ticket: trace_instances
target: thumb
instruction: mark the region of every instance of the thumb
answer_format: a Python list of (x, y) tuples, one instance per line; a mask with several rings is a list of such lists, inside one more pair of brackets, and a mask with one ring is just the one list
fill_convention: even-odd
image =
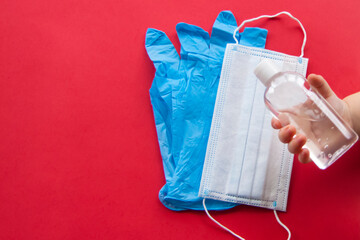
[(332, 90), (327, 82), (321, 75), (311, 74), (310, 74), (307, 79), (312, 88), (314, 89), (321, 95), (326, 99), (336, 94), (332, 91)]
[(327, 82), (322, 76), (314, 74), (310, 74), (308, 77), (308, 81), (311, 86), (311, 88), (315, 90), (326, 99), (326, 100), (340, 115), (344, 116), (347, 106), (342, 100), (338, 98), (336, 94), (332, 90)]

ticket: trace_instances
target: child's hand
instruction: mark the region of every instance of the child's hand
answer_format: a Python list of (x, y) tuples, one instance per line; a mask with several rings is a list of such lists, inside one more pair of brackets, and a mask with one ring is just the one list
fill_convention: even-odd
[[(273, 117), (271, 125), (275, 129), (279, 129), (279, 137), (280, 141), (284, 143), (288, 143), (288, 151), (294, 154), (298, 154), (299, 161), (303, 163), (307, 163), (311, 161), (310, 157), (309, 150), (303, 147), (307, 140), (305, 136), (301, 134), (297, 134), (294, 126), (290, 125), (282, 126), (281, 122), (277, 119)], [(339, 99), (322, 76), (313, 74), (308, 75), (308, 81), (311, 86), (312, 90), (316, 91), (326, 99), (327, 101), (343, 118), (346, 121), (353, 127), (350, 110), (350, 108), (346, 100)]]

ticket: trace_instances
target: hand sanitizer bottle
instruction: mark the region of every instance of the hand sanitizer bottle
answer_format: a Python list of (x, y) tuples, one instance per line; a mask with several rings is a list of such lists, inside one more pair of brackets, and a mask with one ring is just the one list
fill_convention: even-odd
[(317, 166), (321, 169), (325, 169), (333, 163), (353, 145), (358, 140), (358, 136), (354, 131), (342, 118), (324, 98), (315, 91), (312, 91), (308, 82), (303, 76), (295, 72), (280, 72), (273, 63), (267, 60), (263, 60), (256, 68), (254, 72), (258, 79), (267, 87), (264, 95), (265, 103), (274, 116), (279, 119), (283, 126), (289, 124), (296, 126), (297, 132), (307, 136), (307, 141), (304, 147), (308, 149), (310, 153), (310, 157)]

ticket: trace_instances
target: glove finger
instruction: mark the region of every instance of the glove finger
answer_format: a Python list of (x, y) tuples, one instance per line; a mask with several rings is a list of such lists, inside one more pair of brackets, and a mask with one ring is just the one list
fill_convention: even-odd
[(164, 171), (166, 179), (166, 181), (170, 181), (174, 173), (175, 167), (176, 167), (174, 161), (171, 150), (172, 148), (171, 123), (171, 110), (166, 102), (166, 100), (160, 93), (156, 85), (156, 81), (154, 81), (152, 86), (150, 90), (150, 97), (153, 109), (154, 116), (157, 133), (160, 150), (163, 162)]
[(164, 32), (155, 29), (149, 28), (146, 34), (145, 46), (148, 54), (150, 58), (153, 62), (156, 69), (158, 69), (159, 65), (163, 63), (163, 64), (172, 66), (177, 67), (180, 61), (179, 56), (175, 48), (169, 39)]
[(235, 18), (231, 11), (221, 11), (214, 23), (212, 30), (210, 42), (210, 47), (212, 54), (212, 55), (215, 59), (219, 59), (221, 61), (227, 44), (230, 43), (234, 43), (233, 35), (234, 31), (237, 27), (237, 23)]
[(177, 32), (179, 40), (181, 44), (181, 57), (185, 59), (188, 54), (198, 54), (206, 56), (208, 56), (209, 50), (209, 48), (210, 38), (208, 33), (199, 27), (192, 25), (184, 23), (179, 23), (176, 27)]
[(246, 46), (263, 48), (265, 47), (266, 39), (268, 31), (266, 29), (256, 28), (245, 28), (243, 32), (240, 34), (241, 36), (239, 43), (240, 44)]

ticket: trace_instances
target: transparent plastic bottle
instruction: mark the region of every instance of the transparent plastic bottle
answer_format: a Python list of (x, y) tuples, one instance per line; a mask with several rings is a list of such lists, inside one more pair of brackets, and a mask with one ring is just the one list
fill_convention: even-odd
[(279, 72), (274, 64), (264, 59), (256, 68), (254, 72), (257, 77), (267, 88), (264, 95), (265, 103), (269, 109), (280, 121), (284, 125), (290, 124), (296, 127), (297, 131), (307, 137), (307, 141), (304, 147), (308, 149), (310, 153), (310, 157), (317, 166), (321, 169), (325, 169), (333, 163), (353, 145), (358, 140), (358, 136), (350, 126), (342, 118), (323, 97), (316, 92), (311, 90), (307, 80), (301, 75), (295, 72)]

